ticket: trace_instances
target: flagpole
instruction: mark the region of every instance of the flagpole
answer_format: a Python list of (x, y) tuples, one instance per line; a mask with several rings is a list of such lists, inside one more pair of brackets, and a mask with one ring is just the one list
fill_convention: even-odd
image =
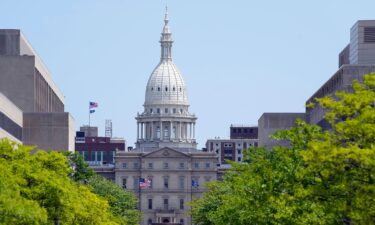
[(91, 118), (91, 112), (89, 108), (89, 127), (90, 129), (90, 124), (91, 120), (90, 122)]

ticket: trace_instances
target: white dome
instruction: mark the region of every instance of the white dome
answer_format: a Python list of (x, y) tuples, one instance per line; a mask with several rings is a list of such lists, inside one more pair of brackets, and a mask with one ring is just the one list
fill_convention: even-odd
[(181, 105), (188, 106), (187, 89), (182, 75), (179, 71), (174, 63), (170, 60), (162, 60), (152, 73), (148, 81), (146, 89), (145, 102), (144, 106), (157, 105)]

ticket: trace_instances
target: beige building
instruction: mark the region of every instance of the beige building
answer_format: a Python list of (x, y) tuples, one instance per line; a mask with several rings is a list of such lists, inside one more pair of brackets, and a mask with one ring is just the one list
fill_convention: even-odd
[(70, 114), (64, 111), (64, 96), (52, 79), (51, 75), (47, 68), (37, 54), (20, 30), (12, 29), (0, 29), (0, 118), (0, 137), (6, 137), (20, 142), (26, 145), (34, 145), (41, 149), (50, 150), (74, 150), (74, 138), (75, 132), (74, 120)]
[[(195, 138), (195, 125), (197, 117), (189, 112), (189, 107), (186, 84), (181, 73), (172, 60), (172, 39), (169, 24), (168, 14), (165, 14), (165, 24), (161, 36), (161, 59), (149, 78), (147, 85), (143, 112), (137, 114), (137, 137), (136, 148), (129, 152), (118, 152), (115, 157), (115, 175), (116, 183), (127, 189), (134, 191), (139, 199), (139, 208), (143, 214), (142, 225), (157, 224), (191, 224), (191, 218), (188, 213), (189, 209), (188, 203), (195, 197), (200, 197), (204, 189), (204, 182), (216, 180), (217, 172), (217, 158), (215, 154), (196, 150), (197, 144)], [(140, 189), (140, 181), (147, 181), (148, 186)]]

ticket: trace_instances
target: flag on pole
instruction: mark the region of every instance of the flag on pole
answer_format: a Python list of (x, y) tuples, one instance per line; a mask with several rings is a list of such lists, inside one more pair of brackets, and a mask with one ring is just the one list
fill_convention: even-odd
[(192, 187), (197, 187), (195, 188), (199, 187), (199, 185), (198, 181), (194, 180), (192, 180)]
[(89, 102), (89, 107), (90, 109), (98, 107), (98, 103), (96, 102)]
[(139, 184), (140, 188), (149, 188), (151, 185), (151, 181), (149, 179), (145, 178), (139, 178)]

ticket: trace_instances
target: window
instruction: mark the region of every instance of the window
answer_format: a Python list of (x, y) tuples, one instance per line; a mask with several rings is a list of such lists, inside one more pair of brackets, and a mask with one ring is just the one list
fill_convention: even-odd
[(151, 87), (151, 91), (155, 90), (153, 89), (155, 88)]
[(237, 159), (238, 162), (241, 162), (242, 160), (241, 156), (240, 158), (239, 156)]
[(199, 163), (197, 162), (194, 163), (194, 168), (199, 168)]
[(152, 189), (153, 185), (153, 178), (151, 177), (146, 178), (150, 181), (150, 184), (149, 189)]
[(166, 91), (168, 91), (168, 87), (166, 85), (165, 90)]
[(163, 200), (164, 210), (168, 210), (168, 199), (165, 199)]
[(148, 219), (148, 225), (152, 225), (152, 219), (150, 219), (152, 218)]
[(240, 145), (242, 144), (238, 143), (238, 147), (242, 146)]
[(179, 166), (181, 167), (179, 168), (184, 168), (185, 167), (185, 163), (184, 162), (180, 162)]
[(127, 168), (127, 163), (122, 163), (122, 168)]
[(91, 160), (89, 161), (96, 161), (96, 151), (91, 151)]
[(181, 86), (179, 90), (180, 90), (181, 93), (182, 89)]
[(183, 210), (184, 208), (184, 199), (180, 199), (180, 209)]
[(148, 163), (148, 168), (151, 169), (153, 168), (153, 163)]
[(152, 203), (152, 199), (148, 199), (148, 209), (152, 209), (153, 208)]
[(127, 189), (127, 178), (123, 178), (122, 181), (122, 187), (125, 189)]
[(139, 165), (136, 161), (133, 165), (134, 169), (138, 169)]
[(375, 27), (364, 27), (364, 42), (367, 43), (375, 43)]
[(165, 169), (169, 168), (169, 164), (166, 162), (163, 163), (163, 168)]
[(185, 181), (184, 183), (185, 180), (185, 177), (179, 177), (179, 187), (180, 189), (184, 189), (185, 185)]
[(151, 107), (150, 111), (151, 115), (153, 113), (153, 109)]
[(114, 156), (115, 152), (114, 151), (110, 151), (109, 154), (108, 162), (111, 163), (115, 162), (114, 161)]
[(172, 138), (176, 138), (176, 127), (174, 126), (172, 130)]
[(158, 89), (159, 92), (161, 88), (160, 87), (156, 88)]
[(168, 113), (169, 112), (168, 108), (165, 108), (165, 113)]
[(163, 177), (163, 184), (165, 189), (168, 189), (169, 185), (169, 177)]
[(157, 108), (157, 113), (160, 114), (160, 108)]
[(177, 113), (177, 109), (175, 108), (173, 108), (173, 113), (176, 114)]
[(169, 134), (169, 131), (168, 126), (165, 126), (164, 129), (164, 138), (168, 138)]
[(173, 87), (173, 91), (175, 91), (175, 87)]
[(180, 111), (181, 115), (183, 113), (183, 109), (181, 107)]
[(97, 160), (95, 161), (102, 161), (102, 157), (103, 151), (97, 151)]
[(238, 149), (237, 152), (239, 154), (241, 154), (241, 149)]
[(88, 151), (83, 151), (82, 153), (84, 160), (84, 161), (88, 161)]
[(161, 135), (160, 137), (161, 131), (160, 133), (160, 128), (161, 127), (157, 126), (156, 131), (156, 138), (160, 139)]
[(210, 168), (210, 163), (208, 161), (206, 164), (205, 162), (205, 167), (208, 168)]
[(184, 225), (184, 219), (180, 219), (180, 224), (183, 225)]

